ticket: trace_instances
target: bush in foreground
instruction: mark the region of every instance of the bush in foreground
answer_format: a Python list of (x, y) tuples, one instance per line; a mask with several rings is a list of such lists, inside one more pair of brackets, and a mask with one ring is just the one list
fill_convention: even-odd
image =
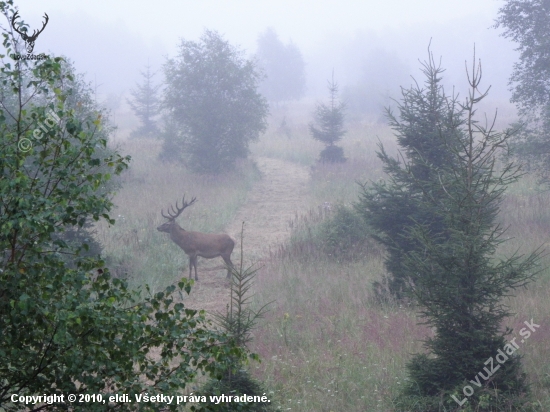
[[(200, 372), (216, 375), (228, 359), (243, 359), (247, 354), (226, 334), (213, 331), (203, 312), (187, 309), (175, 299), (174, 293), (190, 292), (190, 284), (184, 281), (153, 295), (146, 286), (144, 294), (129, 289), (125, 280), (111, 278), (109, 271), (98, 257), (87, 257), (78, 253), (87, 247), (63, 238), (66, 229), (75, 226), (84, 227), (87, 221), (105, 219), (111, 224), (110, 178), (127, 168), (130, 159), (107, 149), (104, 118), (99, 111), (81, 109), (87, 105), (76, 98), (75, 77), (70, 66), (62, 58), (51, 57), (38, 61), (19, 60), (5, 62), (0, 70), (0, 149), (0, 394), (0, 405), (4, 411), (21, 410), (22, 403), (12, 402), (12, 393), (21, 396), (84, 394), (102, 394), (105, 401), (109, 395), (127, 393), (133, 401), (135, 395), (146, 393), (181, 394)], [(9, 30), (4, 30), (4, 46), (9, 57), (20, 50), (20, 46)], [(25, 406), (32, 410), (66, 410), (68, 405), (64, 403), (49, 405), (39, 403)], [(9, 23), (15, 12), (12, 0), (0, 3), (1, 11)], [(153, 403), (140, 405), (141, 410), (176, 410), (178, 406)], [(88, 402), (84, 405), (74, 405), (75, 409), (104, 411), (107, 405), (100, 402)], [(114, 410), (135, 410), (136, 403), (113, 402), (108, 406)]]

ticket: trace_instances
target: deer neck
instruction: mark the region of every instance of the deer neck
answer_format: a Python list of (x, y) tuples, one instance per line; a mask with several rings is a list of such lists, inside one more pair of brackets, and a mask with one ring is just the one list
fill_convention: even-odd
[(182, 232), (186, 232), (185, 229), (184, 229), (176, 223), (174, 221), (174, 223), (170, 231), (170, 232), (171, 237), (178, 237), (178, 235), (181, 236)]

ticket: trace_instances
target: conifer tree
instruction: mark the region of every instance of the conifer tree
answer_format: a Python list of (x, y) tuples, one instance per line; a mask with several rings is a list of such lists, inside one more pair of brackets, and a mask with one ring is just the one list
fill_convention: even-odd
[[(253, 340), (253, 332), (258, 320), (262, 318), (267, 311), (267, 307), (273, 302), (268, 303), (256, 310), (250, 308), (251, 298), (250, 290), (253, 286), (253, 281), (259, 269), (252, 266), (244, 267), (244, 223), (243, 221), (241, 231), (240, 265), (236, 267), (227, 267), (231, 274), (230, 297), (230, 302), (227, 306), (226, 313), (214, 313), (213, 318), (220, 327), (232, 337), (237, 346), (242, 348), (248, 352), (248, 344)], [(246, 368), (242, 358), (236, 357), (225, 364), (226, 368), (218, 377), (210, 379), (202, 388), (202, 392), (210, 395), (219, 396), (223, 394), (261, 396), (266, 393), (263, 384), (255, 379)], [(274, 410), (274, 405), (269, 402), (243, 403), (233, 403), (226, 406), (220, 405), (220, 411), (241, 411), (266, 412)], [(258, 355), (250, 354), (251, 358), (259, 361)]]
[(135, 115), (139, 118), (141, 125), (138, 129), (134, 130), (131, 134), (132, 137), (158, 137), (159, 130), (155, 118), (160, 112), (160, 100), (158, 94), (160, 86), (153, 83), (153, 78), (155, 74), (151, 71), (151, 67), (147, 64), (146, 71), (141, 72), (143, 79), (143, 84), (137, 84), (135, 89), (131, 91), (132, 99), (126, 99)]
[[(424, 208), (419, 210), (415, 201), (423, 193), (425, 184), (437, 179), (437, 168), (456, 162), (446, 146), (456, 144), (460, 128), (464, 121), (462, 109), (454, 96), (447, 96), (441, 84), (443, 69), (435, 62), (430, 52), (428, 61), (424, 62), (421, 69), (425, 79), (423, 86), (417, 84), (409, 89), (402, 89), (402, 100), (397, 104), (398, 116), (390, 109), (385, 110), (390, 125), (396, 133), (403, 162), (388, 155), (383, 146), (379, 144), (378, 156), (383, 163), (384, 170), (389, 177), (389, 182), (364, 183), (356, 208), (375, 232), (375, 238), (387, 247), (385, 265), (389, 274), (388, 287), (391, 297), (399, 299), (403, 298), (408, 289), (408, 272), (403, 266), (403, 255), (420, 247), (417, 241), (403, 236), (404, 231), (416, 223), (423, 223), (438, 231), (443, 221), (431, 211)], [(440, 188), (431, 195), (435, 197), (445, 194)], [(406, 168), (402, 165), (406, 161)]]
[[(431, 325), (436, 334), (424, 343), (429, 354), (416, 354), (407, 366), (411, 380), (400, 399), (402, 408), (407, 411), (414, 403), (416, 410), (425, 411), (454, 410), (468, 402), (477, 411), (518, 410), (523, 404), (522, 397), (527, 391), (524, 374), (521, 369), (521, 357), (515, 353), (517, 347), (505, 338), (512, 330), (501, 330), (501, 323), (511, 314), (502, 299), (519, 287), (525, 286), (535, 275), (539, 255), (536, 251), (526, 257), (515, 255), (508, 258), (494, 259), (498, 246), (505, 241), (502, 236), (505, 231), (497, 219), (506, 188), (521, 177), (520, 166), (513, 163), (497, 165), (496, 159), (506, 147), (513, 131), (495, 132), (493, 123), (482, 125), (475, 118), (477, 105), (488, 94), (479, 92), (481, 65), (476, 66), (474, 54), (474, 66), (468, 76), (470, 91), (465, 103), (461, 105), (466, 120), (452, 136), (440, 135), (441, 150), (451, 161), (437, 166), (426, 156), (417, 162), (434, 177), (426, 181), (412, 174), (410, 166), (405, 167), (412, 176), (411, 181), (423, 189), (412, 201), (420, 215), (433, 214), (439, 225), (435, 226), (430, 222), (414, 221), (401, 235), (416, 246), (403, 255), (403, 267), (408, 275), (411, 291), (425, 324)], [(536, 331), (537, 323), (530, 320), (531, 330)]]
[(317, 105), (314, 115), (315, 122), (318, 126), (311, 122), (309, 126), (310, 133), (314, 139), (324, 143), (327, 147), (320, 153), (320, 161), (333, 163), (338, 162), (343, 162), (346, 160), (341, 147), (335, 145), (336, 142), (340, 141), (343, 136), (346, 132), (343, 127), (345, 114), (345, 103), (338, 100), (338, 86), (335, 82), (333, 72), (331, 81), (328, 82), (329, 96), (330, 101), (329, 105), (322, 103)]

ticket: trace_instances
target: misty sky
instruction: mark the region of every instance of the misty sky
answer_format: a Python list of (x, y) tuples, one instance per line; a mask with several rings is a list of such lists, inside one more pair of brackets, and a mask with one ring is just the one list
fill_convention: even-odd
[(141, 39), (152, 40), (156, 37), (172, 49), (175, 38), (197, 38), (204, 28), (214, 28), (227, 35), (229, 39), (247, 48), (254, 47), (257, 34), (269, 26), (274, 26), (283, 38), (291, 38), (306, 49), (314, 46), (324, 32), (349, 33), (365, 29), (378, 30), (390, 28), (397, 29), (450, 21), (458, 18), (472, 16), (484, 16), (490, 20), (494, 17), (501, 2), (493, 0), (416, 0), (367, 0), (357, 1), (335, 0), (331, 1), (277, 0), (217, 0), (172, 1), (108, 0), (73, 1), (59, 0), (23, 0), (17, 2), (22, 15), (31, 24), (40, 24), (40, 18), (43, 12), (49, 13), (53, 26), (56, 21), (55, 16), (62, 14), (77, 21), (83, 26), (91, 24), (94, 19), (98, 24), (119, 25)]
[(220, 31), (233, 45), (238, 45), (249, 54), (255, 53), (257, 37), (269, 27), (273, 27), (283, 42), (293, 41), (302, 52), (307, 65), (309, 95), (323, 94), (332, 68), (341, 85), (354, 84), (365, 72), (365, 67), (375, 61), (379, 52), (399, 62), (401, 72), (419, 76), (418, 59), (425, 60), (429, 41), (436, 58), (442, 57), (448, 72), (446, 80), (449, 85), (464, 82), (464, 61), (471, 58), (475, 42), (478, 57), (482, 59), (487, 85), (492, 84), (494, 97), (509, 96), (506, 83), (516, 57), (511, 42), (500, 37), (495, 29), (490, 28), (503, 1), (495, 0), (364, 0), (360, 1), (294, 0), (197, 0), (193, 1), (91, 0), (68, 1), (64, 0), (16, 0), (22, 19), (30, 25), (31, 30), (41, 27), (43, 12), (49, 13), (49, 25), (36, 42), (35, 53), (63, 54), (73, 60), (79, 72), (85, 72), (88, 80), (97, 84), (100, 93), (125, 92), (134, 85), (148, 60), (155, 69), (159, 69), (167, 56), (174, 56), (180, 39), (197, 40), (205, 28)]

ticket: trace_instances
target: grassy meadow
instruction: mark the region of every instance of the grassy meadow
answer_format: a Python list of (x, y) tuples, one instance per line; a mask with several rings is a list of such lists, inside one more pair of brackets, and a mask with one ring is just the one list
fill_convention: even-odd
[[(329, 256), (306, 241), (291, 241), (265, 258), (256, 280), (254, 305), (260, 306), (271, 301), (270, 310), (255, 331), (251, 350), (259, 354), (263, 362), (249, 365), (255, 377), (264, 382), (271, 398), (282, 410), (326, 412), (333, 411), (397, 411), (391, 400), (406, 380), (405, 366), (412, 354), (423, 350), (421, 341), (432, 333), (428, 327), (419, 325), (415, 312), (406, 305), (379, 304), (374, 297), (371, 284), (384, 276), (383, 252), (374, 242), (368, 242), (363, 253), (354, 257)], [(119, 142), (122, 153), (133, 155), (130, 169), (121, 179), (122, 187), (114, 198), (116, 226), (98, 225), (96, 234), (104, 247), (106, 258), (117, 274), (128, 273), (133, 285), (148, 283), (157, 290), (175, 281), (187, 266), (187, 257), (164, 235), (154, 229), (163, 221), (159, 211), (180, 200), (184, 193), (197, 197), (199, 202), (179, 217), (195, 230), (210, 232), (223, 231), (261, 177), (251, 160), (242, 162), (234, 173), (215, 177), (193, 175), (180, 166), (163, 164), (157, 160), (161, 142), (144, 140), (128, 140)], [(311, 176), (307, 196), (310, 209), (298, 212), (293, 222), (294, 240), (300, 237), (300, 231), (313, 231), (340, 204), (349, 205), (356, 200), (359, 187), (356, 182), (382, 179), (384, 175), (375, 153), (377, 142), (382, 142), (390, 154), (396, 151), (395, 137), (387, 125), (375, 122), (349, 124), (342, 143), (348, 162), (337, 165), (317, 165), (316, 159), (323, 146), (308, 135), (306, 109), (291, 118), (280, 108), (273, 111), (270, 130), (251, 147), (252, 155), (283, 159), (309, 168)], [(544, 269), (536, 282), (507, 299), (514, 314), (503, 326), (515, 328), (510, 338), (516, 336), (524, 321), (532, 320), (541, 326), (520, 348), (535, 404), (542, 412), (550, 409), (550, 270)], [(550, 195), (541, 191), (533, 176), (525, 176), (507, 192), (500, 217), (510, 239), (499, 251), (502, 255), (532, 251), (541, 246), (550, 249)], [(542, 264), (548, 266), (550, 259), (545, 257)]]
[(184, 227), (191, 227), (191, 230), (207, 232), (221, 232), (232, 219), (238, 208), (243, 204), (252, 185), (261, 177), (255, 165), (251, 160), (241, 161), (234, 172), (219, 176), (198, 176), (192, 174), (180, 165), (160, 162), (158, 158), (162, 142), (153, 140), (127, 140), (117, 142), (120, 152), (133, 156), (130, 167), (119, 179), (120, 187), (114, 199), (115, 207), (111, 215), (117, 221), (111, 228), (105, 221), (96, 226), (97, 237), (103, 245), (107, 262), (116, 276), (122, 276), (127, 273), (133, 286), (149, 284), (153, 291), (158, 291), (179, 279), (181, 274), (188, 269), (188, 259), (181, 249), (174, 245), (167, 235), (157, 231), (156, 227), (166, 221), (161, 214), (161, 209), (165, 211), (177, 202), (181, 205), (183, 196), (190, 202), (192, 196), (197, 197), (197, 202), (183, 212), (177, 221)]

